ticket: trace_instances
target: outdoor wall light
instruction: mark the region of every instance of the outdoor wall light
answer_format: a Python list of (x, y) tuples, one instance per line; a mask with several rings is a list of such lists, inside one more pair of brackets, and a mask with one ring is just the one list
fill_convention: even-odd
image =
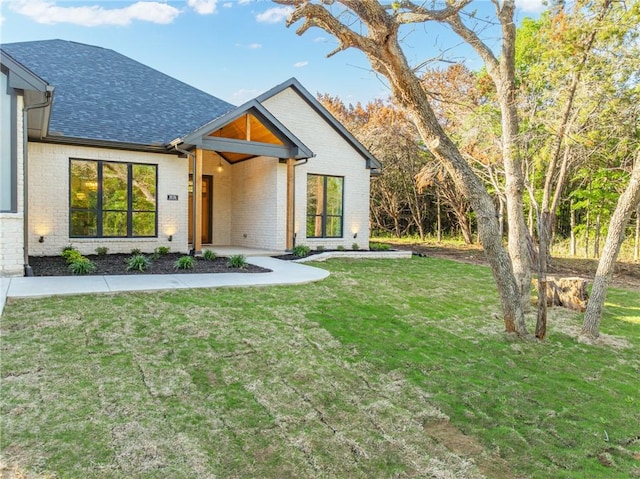
[(43, 243), (44, 241), (44, 236), (40, 236), (38, 240), (39, 243)]
[(172, 242), (173, 236), (174, 235), (169, 235), (168, 237), (168, 241), (171, 242)]
[(356, 239), (358, 234), (356, 231), (353, 235), (353, 238)]

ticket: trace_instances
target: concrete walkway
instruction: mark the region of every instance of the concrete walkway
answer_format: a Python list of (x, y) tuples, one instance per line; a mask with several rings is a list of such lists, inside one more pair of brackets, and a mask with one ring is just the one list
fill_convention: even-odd
[(272, 270), (268, 273), (237, 273), (191, 274), (133, 275), (25, 277), (0, 278), (0, 315), (2, 312), (6, 298), (42, 297), (60, 295), (138, 291), (196, 288), (231, 287), (269, 285), (285, 285), (307, 283), (321, 280), (330, 275), (328, 271), (310, 266), (268, 257), (248, 257), (247, 262)]

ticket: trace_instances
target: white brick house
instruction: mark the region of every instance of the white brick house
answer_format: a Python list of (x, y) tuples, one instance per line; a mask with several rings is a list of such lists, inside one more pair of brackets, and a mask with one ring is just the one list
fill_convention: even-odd
[[(110, 252), (129, 252), (136, 247), (147, 253), (162, 245), (176, 252), (199, 252), (203, 245), (231, 245), (284, 251), (296, 244), (351, 249), (354, 242), (362, 249), (368, 249), (370, 176), (378, 171), (379, 163), (293, 78), (238, 108), (107, 49), (56, 40), (2, 45), (2, 150), (0, 177), (0, 276), (21, 275), (27, 268), (29, 255), (57, 255), (70, 243), (84, 254), (93, 254), (98, 246), (107, 246)], [(25, 123), (28, 131), (27, 141), (23, 141)]]

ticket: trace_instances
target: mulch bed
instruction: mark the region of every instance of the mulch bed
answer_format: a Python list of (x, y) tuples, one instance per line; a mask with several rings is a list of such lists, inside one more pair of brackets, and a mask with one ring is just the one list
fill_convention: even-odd
[[(183, 254), (171, 253), (151, 260), (149, 267), (144, 272), (127, 270), (126, 260), (132, 255), (128, 254), (86, 255), (87, 258), (95, 263), (97, 269), (89, 275), (129, 275), (152, 274), (182, 274), (215, 273), (257, 273), (270, 272), (271, 270), (250, 264), (241, 269), (228, 266), (228, 259), (222, 257), (209, 261), (196, 256), (194, 268), (187, 270), (174, 268), (175, 263)], [(30, 256), (29, 261), (35, 276), (71, 276), (65, 259), (60, 256)]]

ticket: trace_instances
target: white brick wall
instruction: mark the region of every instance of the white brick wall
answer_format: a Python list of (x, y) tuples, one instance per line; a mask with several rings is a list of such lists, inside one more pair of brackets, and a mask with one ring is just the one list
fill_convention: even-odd
[(13, 276), (22, 276), (24, 273), (24, 261), (23, 238), (24, 234), (23, 221), (23, 178), (22, 174), (23, 168), (23, 120), (22, 116), (23, 106), (23, 96), (17, 95), (17, 174), (18, 178), (17, 187), (17, 213), (0, 213), (0, 277)]
[(241, 246), (271, 249), (284, 250), (285, 227), (286, 216), (282, 207), (286, 208), (286, 200), (282, 204), (282, 188), (286, 196), (286, 166), (279, 164), (277, 159), (268, 157), (261, 157), (235, 164), (232, 168), (231, 209), (231, 244)]
[[(317, 155), (306, 164), (296, 167), (295, 218), (297, 235), (296, 244), (305, 244), (313, 248), (319, 245), (329, 248), (340, 246), (351, 249), (353, 243), (357, 243), (360, 249), (368, 249), (369, 227), (369, 208), (370, 170), (366, 169), (366, 161), (327, 123), (302, 99), (291, 89), (287, 89), (264, 102), (264, 106), (295, 135)], [(306, 180), (309, 173), (344, 177), (344, 194), (343, 239), (306, 239)], [(286, 204), (286, 183), (278, 182), (279, 189), (284, 188), (284, 195), (278, 198), (278, 205)], [(357, 232), (357, 239), (352, 238)]]
[[(63, 247), (71, 244), (84, 254), (94, 254), (97, 246), (107, 246), (110, 253), (128, 253), (134, 248), (138, 248), (145, 252), (151, 252), (159, 245), (169, 246), (174, 252), (187, 252), (188, 196), (187, 192), (189, 160), (170, 155), (97, 148), (39, 143), (29, 143), (29, 250), (31, 255), (58, 255)], [(69, 158), (80, 159), (158, 164), (158, 189), (157, 193), (158, 237), (138, 239), (117, 238), (81, 239), (69, 237)], [(167, 194), (178, 194), (179, 201), (167, 201)], [(40, 236), (44, 237), (44, 243), (37, 242)], [(173, 235), (173, 242), (168, 241), (168, 235)]]

